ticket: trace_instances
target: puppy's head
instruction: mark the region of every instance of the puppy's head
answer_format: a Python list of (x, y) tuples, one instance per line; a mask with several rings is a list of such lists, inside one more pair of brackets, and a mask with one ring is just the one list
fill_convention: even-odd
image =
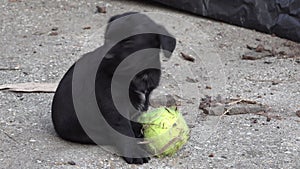
[[(105, 46), (112, 46), (102, 61), (107, 63), (107, 73), (113, 73), (122, 61), (133, 53), (146, 49), (161, 49), (166, 57), (170, 57), (176, 45), (176, 39), (170, 35), (164, 27), (157, 24), (144, 14), (132, 12), (119, 15), (117, 15), (111, 18), (107, 27), (105, 35)], [(131, 102), (135, 108), (141, 111), (145, 111), (148, 109), (149, 101), (149, 96), (153, 89), (155, 89), (159, 84), (160, 77), (161, 73), (160, 69), (147, 69), (137, 73), (130, 83), (129, 92)], [(137, 56), (141, 59), (132, 60), (122, 72), (126, 74), (130, 69), (134, 69), (137, 65), (141, 64), (146, 65), (154, 62), (160, 65), (160, 57), (159, 59), (160, 50), (156, 50), (149, 55)]]
[[(162, 26), (157, 24), (147, 16), (143, 14), (135, 12), (130, 12), (114, 16), (108, 21), (108, 25), (106, 29), (105, 38), (105, 45), (114, 44), (112, 52), (109, 53), (112, 55), (107, 55), (106, 58), (119, 58), (121, 57), (114, 54), (120, 54), (114, 50), (120, 50), (125, 51), (129, 54), (136, 51), (149, 48), (155, 48), (162, 49), (165, 56), (169, 58), (174, 50), (176, 46), (176, 39)], [(122, 55), (125, 56), (126, 54)]]

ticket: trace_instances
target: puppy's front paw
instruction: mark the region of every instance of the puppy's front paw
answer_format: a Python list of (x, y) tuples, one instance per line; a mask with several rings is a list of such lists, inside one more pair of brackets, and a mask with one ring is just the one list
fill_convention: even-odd
[(136, 146), (132, 148), (126, 151), (131, 153), (127, 153), (128, 155), (127, 157), (123, 156), (124, 160), (129, 164), (139, 164), (148, 163), (148, 162), (150, 159), (150, 154), (141, 147), (140, 146)]
[(124, 160), (129, 164), (139, 164), (148, 163), (148, 162), (150, 159), (150, 157), (137, 158), (133, 158), (123, 157)]

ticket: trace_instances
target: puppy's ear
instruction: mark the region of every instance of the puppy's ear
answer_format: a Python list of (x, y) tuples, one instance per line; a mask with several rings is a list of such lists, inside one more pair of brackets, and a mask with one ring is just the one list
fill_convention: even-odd
[(176, 46), (176, 39), (172, 36), (169, 33), (169, 36), (165, 35), (159, 35), (160, 37), (160, 41), (161, 49), (162, 49), (165, 56), (165, 57), (170, 58), (170, 57)]
[[(110, 38), (110, 37), (117, 33), (119, 29), (121, 29), (123, 24), (126, 24), (123, 22), (127, 21), (119, 18), (125, 17), (129, 17), (131, 15), (136, 15), (141, 13), (135, 12), (128, 12), (126, 13), (125, 13), (113, 16), (109, 19), (108, 24), (107, 24), (105, 33), (104, 38), (105, 41), (103, 42), (106, 43), (108, 38), (109, 40)], [(120, 19), (119, 21), (117, 20)], [(115, 20), (115, 24), (114, 22)]]

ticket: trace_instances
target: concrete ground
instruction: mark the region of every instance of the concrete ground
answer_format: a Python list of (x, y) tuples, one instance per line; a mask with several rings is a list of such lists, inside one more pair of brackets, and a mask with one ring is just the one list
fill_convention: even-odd
[[(166, 93), (174, 96), (181, 103), (179, 107), (191, 129), (191, 138), (187, 145), (174, 156), (161, 159), (153, 158), (148, 164), (140, 165), (128, 165), (120, 158), (99, 147), (76, 144), (61, 140), (55, 133), (51, 120), (51, 104), (53, 93), (14, 93), (0, 90), (0, 168), (139, 168), (296, 168), (300, 168), (300, 119), (295, 112), (300, 109), (300, 44), (250, 30), (233, 26), (150, 4), (139, 1), (101, 0), (90, 0), (86, 1), (74, 0), (43, 0), (39, 1), (31, 0), (6, 0), (1, 2), (0, 18), (1, 22), (0, 39), (0, 84), (28, 82), (58, 82), (69, 67), (83, 54), (96, 48), (103, 43), (103, 33), (107, 20), (114, 15), (129, 11), (145, 12), (156, 21), (164, 25), (178, 39), (178, 45), (170, 60), (162, 62), (163, 70), (163, 77), (158, 94)], [(220, 95), (224, 98), (240, 98), (254, 100), (269, 106), (268, 113), (276, 118), (269, 120), (264, 116), (253, 114), (248, 114), (225, 116), (208, 116), (198, 109), (200, 101), (206, 95), (215, 97)], [(260, 44), (276, 56), (261, 57), (267, 54), (251, 51), (246, 45), (254, 47)], [(195, 62), (188, 62), (180, 57), (180, 51), (195, 57)], [(257, 60), (247, 60), (240, 58), (244, 55), (259, 55)], [(95, 13), (97, 6), (106, 7), (107, 13)]]

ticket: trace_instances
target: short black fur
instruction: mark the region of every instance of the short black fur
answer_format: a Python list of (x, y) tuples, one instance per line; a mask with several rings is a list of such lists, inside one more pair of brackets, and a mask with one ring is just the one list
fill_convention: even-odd
[[(171, 52), (175, 49), (176, 41), (174, 38), (157, 34), (141, 34), (126, 38), (112, 47), (102, 61), (97, 72), (95, 84), (96, 97), (98, 105), (105, 119), (110, 125), (112, 127), (121, 133), (131, 137), (141, 138), (144, 136), (141, 132), (142, 125), (136, 122), (131, 121), (125, 118), (118, 112), (114, 106), (111, 94), (111, 82), (114, 72), (118, 66), (126, 57), (135, 52), (144, 49), (151, 48), (164, 49)], [(53, 99), (52, 110), (52, 118), (55, 130), (61, 138), (69, 141), (87, 144), (95, 144), (84, 131), (77, 118), (73, 104), (72, 95), (72, 79), (74, 68), (74, 64), (64, 76), (59, 84)], [(161, 73), (160, 69), (147, 69), (138, 73), (131, 81), (129, 89), (129, 98), (135, 108), (141, 111), (147, 111), (149, 104), (149, 97), (151, 93), (159, 84)], [(148, 162), (149, 157), (139, 158), (131, 158), (130, 153), (134, 151), (139, 152), (139, 145), (119, 141), (118, 143), (108, 139), (104, 139), (103, 144), (109, 144), (114, 145), (117, 149), (125, 154), (129, 155), (122, 158), (128, 163), (140, 164)], [(132, 12), (112, 17), (109, 21), (110, 22), (122, 17), (138, 13)], [(159, 62), (159, 52), (152, 56), (155, 60)], [(103, 139), (110, 136), (103, 135)], [(133, 114), (137, 112), (129, 112)]]

